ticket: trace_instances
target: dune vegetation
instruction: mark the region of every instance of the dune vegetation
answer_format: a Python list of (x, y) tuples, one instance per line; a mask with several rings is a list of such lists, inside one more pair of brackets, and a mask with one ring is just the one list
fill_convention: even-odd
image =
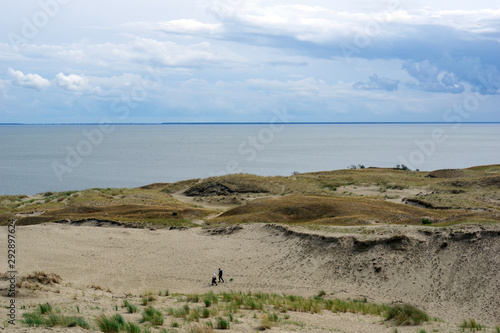
[(403, 170), (399, 168), (363, 168), (307, 173), (296, 173), (287, 177), (282, 176), (268, 177), (245, 174), (237, 174), (171, 183), (157, 183), (133, 189), (90, 189), (81, 191), (51, 192), (41, 193), (33, 196), (19, 195), (0, 196), (0, 220), (5, 224), (8, 219), (17, 219), (18, 226), (58, 221), (75, 221), (88, 219), (111, 220), (137, 227), (189, 227), (204, 224), (267, 222), (343, 225), (359, 225), (380, 223), (393, 224), (420, 224), (445, 225), (471, 221), (496, 222), (500, 220), (500, 164), (462, 169), (437, 170), (430, 172)]

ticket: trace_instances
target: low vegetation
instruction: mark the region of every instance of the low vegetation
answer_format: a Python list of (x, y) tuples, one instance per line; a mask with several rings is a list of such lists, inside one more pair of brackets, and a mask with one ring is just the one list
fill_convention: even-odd
[(67, 316), (60, 314), (53, 310), (51, 304), (40, 304), (36, 310), (32, 312), (27, 312), (22, 315), (21, 323), (29, 327), (72, 327), (77, 326), (81, 327), (85, 329), (91, 328), (84, 318), (81, 317)]
[[(41, 304), (32, 311), (24, 313), (22, 322), (25, 326), (36, 327), (53, 327), (57, 326), (66, 327), (79, 326), (86, 329), (97, 329), (106, 333), (130, 332), (134, 333), (143, 332), (151, 327), (161, 328), (166, 326), (190, 328), (197, 332), (209, 332), (213, 329), (225, 330), (242, 322), (237, 318), (250, 317), (256, 317), (257, 329), (264, 330), (275, 326), (292, 325), (304, 326), (304, 324), (290, 320), (289, 312), (299, 312), (317, 314), (327, 311), (335, 313), (349, 313), (379, 316), (390, 325), (417, 325), (430, 320), (429, 316), (422, 311), (410, 305), (394, 305), (370, 303), (365, 299), (327, 299), (325, 291), (320, 291), (316, 296), (309, 298), (291, 295), (282, 295), (262, 293), (224, 292), (216, 294), (212, 292), (202, 294), (176, 295), (180, 307), (171, 307), (167, 309), (160, 309), (149, 304), (143, 307), (141, 312), (142, 316), (141, 322), (128, 321), (124, 318), (127, 314), (136, 312), (129, 310), (138, 308), (132, 301), (124, 300), (122, 308), (124, 312), (106, 316), (104, 312), (87, 321), (82, 317), (63, 316), (60, 310), (49, 304)], [(463, 327), (471, 327), (472, 323), (468, 321)], [(120, 307), (114, 307), (115, 313)]]
[(475, 321), (477, 320), (471, 318), (469, 319), (465, 320), (464, 319), (460, 325), (460, 328), (462, 332), (473, 332), (480, 331), (486, 328), (482, 325)]
[[(18, 225), (24, 225), (67, 220), (76, 221), (88, 219), (112, 220), (139, 227), (196, 227), (194, 220), (204, 219), (218, 212), (221, 204), (230, 209), (220, 218), (211, 220), (211, 223), (272, 222), (346, 225), (374, 223), (422, 224), (427, 219), (437, 226), (470, 221), (498, 221), (500, 209), (500, 165), (481, 166), (465, 169), (446, 169), (429, 172), (408, 170), (403, 164), (392, 168), (374, 168), (361, 165), (351, 165), (350, 169), (308, 173), (297, 172), (289, 176), (269, 177), (241, 174), (190, 180), (169, 184), (153, 184), (133, 189), (90, 189), (82, 191), (48, 192), (33, 196), (19, 195), (0, 196), (0, 220), (5, 225), (9, 219), (16, 219)], [(279, 210), (270, 208), (275, 205), (280, 206)]]

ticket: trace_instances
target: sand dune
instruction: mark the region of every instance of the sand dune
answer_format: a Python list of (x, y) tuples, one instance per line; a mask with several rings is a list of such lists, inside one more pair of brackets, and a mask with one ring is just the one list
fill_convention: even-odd
[[(312, 296), (322, 289), (326, 291), (329, 297), (352, 298), (364, 297), (375, 302), (406, 302), (418, 306), (433, 315), (453, 323), (470, 317), (491, 325), (498, 325), (500, 317), (500, 225), (464, 225), (442, 229), (435, 228), (394, 226), (339, 227), (312, 232), (305, 229), (259, 224), (211, 228), (195, 228), (182, 230), (113, 228), (43, 224), (35, 226), (18, 227), (17, 238), (19, 276), (38, 270), (58, 274), (74, 288), (87, 288), (94, 285), (118, 295), (125, 293), (137, 294), (149, 290), (167, 289), (183, 293), (202, 293), (215, 289), (209, 285), (211, 274), (219, 267), (224, 268), (226, 283), (217, 287), (217, 291), (227, 290), (262, 291)], [(5, 248), (6, 228), (0, 228), (0, 246)]]

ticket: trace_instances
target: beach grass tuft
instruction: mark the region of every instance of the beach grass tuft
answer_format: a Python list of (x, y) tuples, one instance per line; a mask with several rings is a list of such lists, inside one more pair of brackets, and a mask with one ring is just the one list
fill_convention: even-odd
[(134, 323), (130, 322), (128, 322), (125, 326), (124, 328), (125, 332), (130, 333), (141, 333), (141, 327), (138, 325)]
[(100, 330), (105, 333), (117, 333), (124, 329), (126, 324), (124, 318), (119, 314), (113, 315), (115, 316), (108, 317), (103, 314), (99, 316), (96, 319), (97, 324)]
[(134, 313), (138, 312), (138, 310), (137, 306), (134, 305), (129, 303), (127, 300), (124, 300), (123, 303), (123, 307), (125, 307), (126, 308), (128, 313)]
[[(54, 327), (58, 326), (63, 327), (73, 327), (77, 326), (81, 327), (85, 329), (89, 329), (90, 325), (86, 322), (84, 318), (80, 317), (67, 316), (55, 313), (51, 306), (48, 304), (41, 304), (36, 311), (28, 313), (24, 313), (22, 321), (20, 322), (29, 327)], [(57, 312), (61, 312), (58, 310), (54, 311)]]
[(411, 305), (407, 304), (398, 304), (396, 305), (390, 306), (387, 310), (385, 318), (387, 321), (392, 320), (398, 325), (418, 325), (426, 321), (430, 321), (430, 316), (423, 311)]
[(153, 325), (158, 326), (163, 325), (164, 321), (164, 318), (162, 313), (158, 310), (151, 306), (149, 306), (143, 311), (142, 316), (142, 322), (149, 322)]
[(228, 320), (224, 318), (220, 317), (217, 317), (216, 320), (216, 328), (219, 329), (230, 329), (230, 324)]
[(467, 329), (469, 331), (473, 332), (480, 331), (486, 328), (482, 325), (475, 321), (477, 320), (470, 318), (467, 320), (463, 320), (459, 327), (464, 331)]

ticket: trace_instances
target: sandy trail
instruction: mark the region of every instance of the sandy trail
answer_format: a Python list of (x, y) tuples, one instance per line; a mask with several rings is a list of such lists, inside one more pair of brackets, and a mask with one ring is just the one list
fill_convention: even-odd
[[(146, 291), (169, 290), (182, 293), (202, 293), (215, 289), (209, 285), (211, 273), (222, 267), (226, 283), (217, 287), (216, 291), (233, 290), (250, 290), (311, 296), (324, 289), (329, 297), (352, 298), (365, 297), (374, 302), (408, 302), (423, 308), (431, 314), (452, 322), (471, 317), (496, 326), (500, 320), (500, 226), (493, 225), (486, 228), (479, 226), (459, 227), (447, 229), (390, 227), (337, 228), (335, 233), (330, 232), (319, 235), (304, 231), (296, 232), (280, 227), (259, 224), (213, 229), (159, 230), (94, 227), (46, 224), (34, 226), (17, 227), (17, 268), (20, 276), (37, 270), (59, 274), (64, 282), (71, 283), (76, 288), (86, 288), (92, 285), (118, 293), (138, 294)], [(7, 228), (0, 228), (0, 247), (6, 248)], [(0, 265), (7, 272), (5, 259)]]

